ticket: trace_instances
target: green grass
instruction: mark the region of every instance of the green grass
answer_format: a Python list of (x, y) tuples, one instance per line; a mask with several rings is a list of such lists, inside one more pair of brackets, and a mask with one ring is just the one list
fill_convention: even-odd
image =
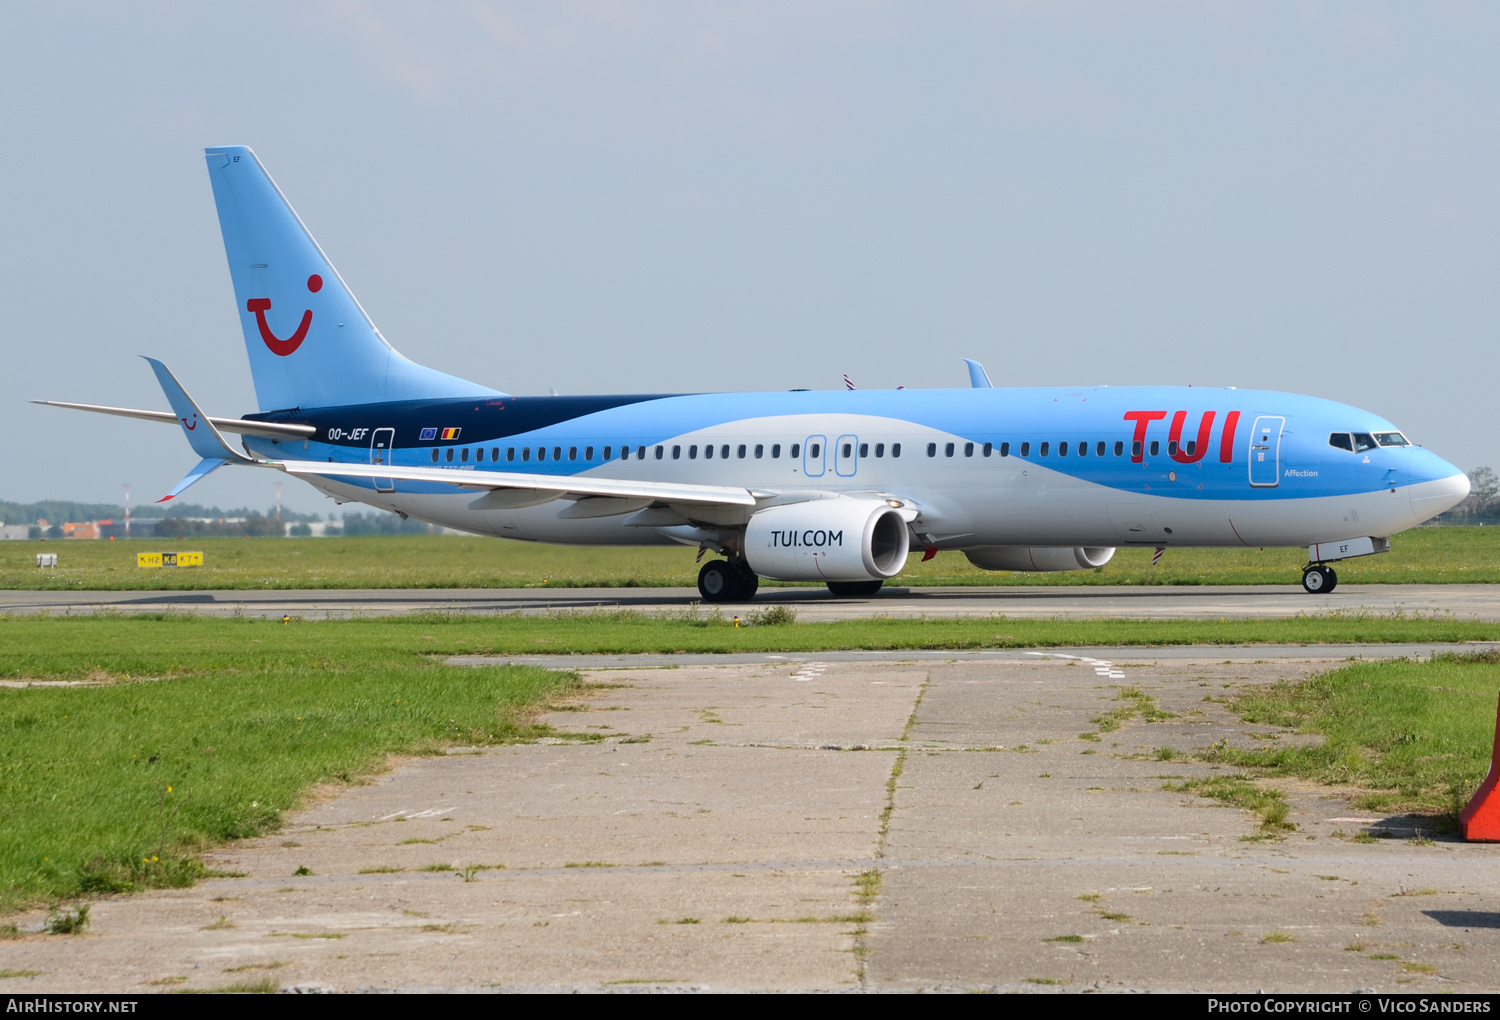
[(1263, 776), (1294, 775), (1365, 790), (1354, 802), (1357, 807), (1379, 811), (1411, 810), (1453, 816), (1488, 770), (1493, 744), (1497, 693), (1500, 689), (1500, 653), (1484, 652), (1439, 655), (1428, 661), (1401, 660), (1351, 664), (1297, 685), (1284, 683), (1235, 699), (1230, 706), (1249, 722), (1297, 728), (1326, 737), (1319, 746), (1247, 751), (1223, 748), (1208, 757), (1248, 768)]
[(1211, 777), (1192, 779), (1179, 783), (1164, 783), (1162, 789), (1177, 792), (1188, 792), (1253, 812), (1261, 818), (1261, 836), (1271, 837), (1294, 830), (1298, 827), (1289, 821), (1290, 808), (1282, 791), (1260, 787), (1239, 775), (1216, 775)]
[[(551, 546), (489, 538), (450, 536), (405, 536), (332, 539), (204, 539), (121, 542), (98, 541), (0, 542), (0, 589), (153, 589), (575, 587), (692, 587), (697, 582), (696, 552), (689, 548), (608, 548)], [(1038, 574), (981, 571), (958, 553), (946, 552), (923, 564), (915, 554), (891, 585), (1111, 585), (1298, 584), (1305, 549), (1169, 549), (1159, 566), (1150, 566), (1151, 549), (1123, 549), (1101, 570)], [(1393, 538), (1393, 552), (1339, 563), (1340, 583), (1500, 583), (1500, 528), (1444, 527), (1413, 529)], [(206, 564), (200, 568), (141, 570), (134, 565), (137, 551), (203, 550)], [(58, 553), (57, 570), (35, 568), (36, 552)]]
[(0, 689), (0, 910), (86, 894), (188, 884), (205, 873), (196, 853), (221, 841), (266, 832), (316, 783), (350, 781), (381, 766), (387, 755), (433, 753), (448, 745), (501, 743), (541, 732), (527, 722), (527, 711), (575, 681), (571, 674), (515, 666), (458, 671), (431, 657), (430, 629), (407, 622), (364, 623), (350, 628), (164, 618), (137, 620), (105, 617), (97, 619), (0, 619), (0, 677), (95, 678), (107, 687)]

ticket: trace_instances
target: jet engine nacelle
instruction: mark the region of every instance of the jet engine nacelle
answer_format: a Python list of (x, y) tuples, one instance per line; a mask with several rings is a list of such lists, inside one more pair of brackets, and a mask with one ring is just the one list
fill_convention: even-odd
[(970, 562), (981, 569), (1032, 572), (1066, 571), (1098, 568), (1108, 563), (1115, 553), (1115, 547), (1034, 547), (988, 546), (964, 551)]
[(886, 501), (840, 497), (770, 507), (752, 514), (746, 527), (743, 552), (750, 567), (760, 576), (780, 580), (845, 581), (884, 580), (901, 572), (909, 553), (909, 534), (905, 521)]

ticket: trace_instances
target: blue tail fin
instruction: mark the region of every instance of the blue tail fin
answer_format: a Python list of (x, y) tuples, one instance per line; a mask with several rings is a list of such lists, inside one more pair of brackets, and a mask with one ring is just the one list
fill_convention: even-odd
[(375, 327), (249, 147), (230, 146), (205, 151), (260, 410), (329, 406), (395, 400), (499, 395), (498, 391), (413, 363), (394, 350)]

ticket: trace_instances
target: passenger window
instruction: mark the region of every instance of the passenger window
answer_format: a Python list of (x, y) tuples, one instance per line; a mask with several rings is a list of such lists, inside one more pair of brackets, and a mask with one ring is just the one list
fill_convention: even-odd
[(1328, 444), (1332, 447), (1344, 450), (1353, 453), (1353, 443), (1350, 434), (1346, 433), (1331, 433)]
[[(1116, 441), (1114, 444), (1113, 452), (1115, 456), (1123, 456), (1123, 441)], [(1103, 442), (1100, 445), (1100, 455), (1103, 456)]]
[(594, 457), (594, 448), (591, 446), (585, 448), (584, 457), (585, 461), (592, 461)]
[(869, 443), (860, 443), (859, 456), (862, 458), (868, 456), (869, 450)]
[(945, 456), (951, 458), (955, 452), (955, 444), (950, 442), (951, 443), (946, 443), (944, 448)]
[[(818, 458), (821, 454), (821, 444), (814, 443), (809, 446), (809, 456), (813, 458)], [(795, 448), (792, 455), (796, 456)]]
[(1383, 432), (1375, 434), (1375, 438), (1380, 446), (1385, 447), (1401, 447), (1411, 445), (1404, 435), (1398, 432)]
[(1058, 444), (1058, 453), (1060, 457), (1067, 457), (1069, 445), (1067, 441), (1063, 441)]
[(530, 461), (531, 450), (529, 447), (524, 447), (522, 450), (522, 461)]
[(602, 459), (607, 462), (612, 458), (612, 447), (607, 446), (602, 449)]
[[(655, 458), (659, 460), (663, 459), (664, 453), (664, 447), (658, 444), (655, 448)], [(680, 447), (677, 447), (676, 450), (680, 451)]]
[(681, 458), (681, 451), (682, 449), (680, 445), (674, 445), (672, 448), (672, 458), (675, 460)]
[(537, 460), (540, 462), (547, 460), (547, 449), (544, 447), (537, 447)]
[(899, 458), (901, 454), (901, 443), (893, 443), (891, 449), (891, 456), (894, 458)]
[(964, 455), (967, 457), (973, 457), (974, 445), (972, 442), (966, 442), (964, 446)]
[(1049, 442), (1042, 442), (1039, 447), (1039, 455), (1043, 457), (1048, 456), (1049, 450)]
[(475, 453), (475, 457), (476, 461), (482, 462), (484, 459), (484, 448), (476, 448)]
[(800, 444), (794, 443), (789, 447), (789, 457), (794, 459), (800, 456), (801, 447)]
[(1175, 441), (1169, 440), (1168, 445), (1168, 454), (1175, 456), (1178, 452), (1178, 443)]
[[(625, 445), (620, 448), (620, 460), (629, 460), (631, 451), (629, 445)], [(608, 448), (606, 448), (606, 460), (608, 457)]]
[(467, 462), (469, 459), (469, 454), (470, 452), (468, 448), (462, 448), (460, 458), (461, 462)]
[(990, 457), (993, 451), (993, 447), (991, 443), (987, 442), (982, 446), (982, 456), (986, 457)]
[(561, 461), (561, 447), (554, 447), (552, 451), (552, 456), (554, 461)]
[(1132, 457), (1137, 458), (1142, 457), (1142, 442), (1138, 440), (1132, 441)]
[[(647, 447), (643, 445), (637, 447), (636, 454), (637, 459), (645, 459)], [(658, 446), (657, 459), (661, 458), (660, 448)]]
[(1089, 449), (1089, 444), (1085, 441), (1080, 441), (1078, 444), (1078, 456), (1082, 457), (1088, 455)]
[(577, 461), (578, 447), (569, 447), (568, 458), (571, 461)]
[(737, 459), (744, 459), (747, 454), (747, 447), (744, 443), (737, 446)]
[(1159, 453), (1160, 445), (1159, 441), (1152, 441), (1150, 444), (1149, 451), (1152, 456), (1157, 456)]
[(756, 444), (754, 448), (754, 455), (755, 459), (762, 459), (764, 454), (764, 444)]
[(1025, 457), (1029, 456), (1030, 452), (1030, 442), (1022, 442), (1020, 446), (1020, 456)]
[(1364, 433), (1353, 433), (1353, 439), (1355, 447), (1355, 452), (1360, 453), (1377, 448), (1373, 436)]
[(431, 458), (433, 462), (438, 462), (440, 457), (439, 449), (433, 448)]
[(1008, 457), (1010, 453), (1010, 444), (1007, 442), (1001, 442), (999, 449), (999, 455), (1002, 457)]
[(885, 451), (885, 444), (881, 443), (877, 443), (875, 447), (875, 456), (878, 458), (883, 458)]
[(927, 455), (930, 457), (936, 457), (937, 443), (929, 443), (927, 447)]
[(849, 443), (844, 443), (842, 447), (842, 452), (841, 456), (844, 458), (848, 458), (852, 456), (853, 446)]
[[(728, 444), (723, 444), (720, 451), (721, 459), (727, 459), (729, 456), (729, 451), (730, 449)], [(743, 456), (743, 446), (740, 449), (740, 456)]]
[(781, 452), (781, 448), (780, 444), (773, 444), (771, 448), (771, 453), (772, 459), (779, 459)]
[(1101, 457), (1106, 456), (1106, 444), (1103, 440), (1096, 443), (1095, 451), (1095, 455)]
[(446, 461), (451, 463), (454, 459), (454, 455), (453, 448), (449, 447), (446, 451)]

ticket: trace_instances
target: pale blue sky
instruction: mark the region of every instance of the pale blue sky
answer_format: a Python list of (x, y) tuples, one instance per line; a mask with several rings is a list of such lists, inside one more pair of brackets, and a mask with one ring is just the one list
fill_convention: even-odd
[[(1290, 389), (1374, 409), (1464, 468), (1500, 460), (1492, 429), (1500, 215), (1500, 8), (1478, 3), (802, 3), (285, 3), (0, 5), (0, 420), (6, 439), (0, 498), (114, 500), (129, 480), (140, 503), (166, 490), (196, 459), (171, 429), (28, 406), (31, 397), (166, 407), (139, 353), (163, 358), (212, 414), (253, 410), (253, 395), (200, 149), (228, 142), (253, 146), (393, 345), (412, 358), (517, 394), (838, 387), (845, 371), (862, 387), (964, 385), (963, 355), (982, 359), (997, 385), (1180, 383)], [(193, 501), (269, 504), (273, 478), (225, 470), (191, 491)], [(289, 480), (287, 502), (309, 511), (332, 503)]]

